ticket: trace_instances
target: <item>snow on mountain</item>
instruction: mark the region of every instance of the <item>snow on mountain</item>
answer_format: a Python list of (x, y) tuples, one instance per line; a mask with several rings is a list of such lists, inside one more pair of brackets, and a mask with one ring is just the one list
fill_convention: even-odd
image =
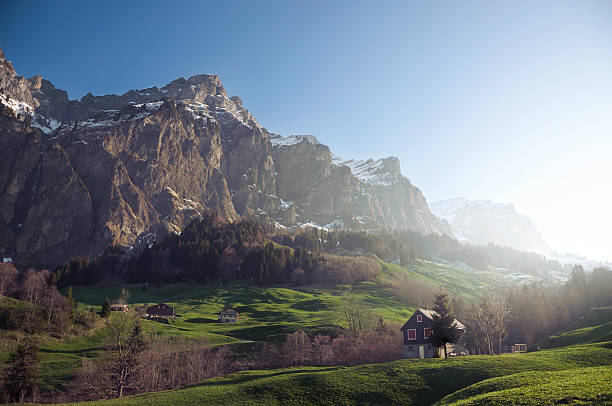
[(27, 116), (32, 116), (34, 110), (33, 106), (25, 102), (14, 99), (4, 94), (0, 94), (0, 103), (8, 108), (12, 112), (14, 116), (23, 120)]
[(398, 182), (401, 175), (399, 169), (399, 162), (396, 157), (383, 158), (375, 160), (371, 159), (365, 160), (353, 160), (355, 159), (344, 160), (337, 156), (333, 156), (332, 161), (335, 165), (342, 166), (346, 166), (350, 168), (352, 174), (360, 180), (369, 184), (383, 186), (388, 186)]
[(433, 214), (449, 223), (455, 236), (459, 240), (482, 245), (490, 243), (543, 254), (547, 254), (552, 251), (531, 220), (527, 216), (517, 213), (513, 205), (498, 203), (486, 200), (471, 201), (463, 197), (435, 202), (428, 205)]
[(273, 146), (277, 147), (294, 145), (304, 141), (310, 143), (314, 145), (321, 144), (321, 143), (315, 136), (311, 135), (291, 135), (286, 138), (280, 135), (276, 134), (270, 134), (270, 141)]

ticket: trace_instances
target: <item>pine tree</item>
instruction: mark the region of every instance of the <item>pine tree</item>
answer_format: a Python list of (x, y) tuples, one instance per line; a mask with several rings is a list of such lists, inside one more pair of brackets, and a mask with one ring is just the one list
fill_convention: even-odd
[(108, 298), (106, 298), (102, 306), (101, 314), (100, 314), (102, 318), (107, 318), (110, 316), (111, 312), (111, 306), (110, 302)]
[(17, 352), (11, 355), (8, 361), (8, 369), (5, 378), (5, 389), (10, 399), (16, 402), (23, 403), (27, 394), (34, 388), (36, 376), (38, 359), (37, 356), (37, 347), (36, 342), (31, 339), (25, 339), (17, 346)]
[(444, 346), (444, 353), (446, 359), (447, 357), (447, 351), (446, 344), (453, 344), (457, 342), (459, 338), (459, 331), (453, 326), (454, 322), (454, 318), (448, 296), (446, 292), (441, 291), (441, 292), (435, 294), (434, 306), (433, 309), (436, 313), (433, 317), (432, 329), (432, 333), (429, 339), (432, 344), (436, 347)]
[(66, 293), (66, 297), (70, 310), (70, 320), (73, 321), (74, 319), (74, 314), (76, 307), (76, 302), (73, 296), (72, 288), (73, 287), (69, 286)]

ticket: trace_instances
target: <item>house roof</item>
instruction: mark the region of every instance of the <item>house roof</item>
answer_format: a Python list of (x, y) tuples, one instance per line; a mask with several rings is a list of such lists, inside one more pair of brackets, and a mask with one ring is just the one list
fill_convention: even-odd
[(145, 312), (149, 314), (166, 315), (173, 315), (174, 313), (174, 309), (164, 303), (161, 303), (156, 305), (148, 307)]
[[(437, 313), (433, 310), (418, 308), (417, 311), (420, 312), (428, 318), (432, 320), (433, 320), (433, 316), (437, 315)], [(465, 326), (460, 322), (456, 319), (454, 319), (452, 325), (458, 329), (465, 330)], [(414, 314), (413, 314), (400, 330), (404, 330), (408, 321), (414, 317)], [(416, 315), (416, 310), (415, 313)]]
[(238, 315), (238, 312), (236, 310), (232, 309), (226, 309), (222, 310), (219, 314), (234, 314)]

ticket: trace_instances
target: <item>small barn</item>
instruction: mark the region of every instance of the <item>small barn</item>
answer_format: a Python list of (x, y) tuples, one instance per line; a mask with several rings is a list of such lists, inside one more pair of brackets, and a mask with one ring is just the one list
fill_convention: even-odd
[(119, 304), (115, 303), (117, 304), (111, 304), (111, 311), (114, 311), (125, 312), (129, 311), (129, 306), (126, 304)]
[(237, 323), (239, 319), (239, 313), (235, 311), (237, 310), (231, 309), (225, 309), (218, 314), (218, 320), (219, 322), (230, 323)]
[[(439, 349), (432, 345), (429, 338), (432, 333), (433, 316), (436, 315), (436, 311), (419, 308), (403, 326), (400, 330), (403, 334), (404, 354), (404, 358), (430, 358), (434, 357)], [(454, 354), (458, 355), (462, 353), (467, 353), (466, 349), (462, 347), (447, 345), (447, 351), (450, 355)], [(465, 326), (455, 319), (453, 323), (454, 327), (459, 330), (464, 331)]]
[(165, 318), (169, 317), (174, 318), (175, 314), (174, 308), (162, 303), (156, 305), (148, 307), (145, 312), (145, 317), (150, 318), (156, 318), (161, 317)]

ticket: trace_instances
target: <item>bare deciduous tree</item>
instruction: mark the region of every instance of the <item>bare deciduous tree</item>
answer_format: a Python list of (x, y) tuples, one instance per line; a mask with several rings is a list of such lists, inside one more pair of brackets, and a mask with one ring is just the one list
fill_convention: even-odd
[(16, 286), (17, 278), (19, 274), (18, 270), (10, 263), (0, 263), (0, 299), (4, 298), (3, 297), (12, 293)]
[(287, 335), (282, 350), (282, 354), (285, 361), (285, 365), (304, 365), (310, 362), (312, 354), (312, 344), (310, 338), (303, 329), (294, 333)]
[(502, 288), (497, 288), (487, 293), (484, 299), (487, 303), (488, 310), (489, 309), (493, 333), (497, 336), (498, 346), (498, 350), (501, 355), (502, 351), (502, 341), (505, 337), (510, 315), (510, 310), (506, 293)]
[(349, 291), (344, 294), (342, 298), (339, 310), (347, 324), (348, 329), (356, 336), (366, 330), (370, 329), (375, 323), (375, 318), (363, 301)]

